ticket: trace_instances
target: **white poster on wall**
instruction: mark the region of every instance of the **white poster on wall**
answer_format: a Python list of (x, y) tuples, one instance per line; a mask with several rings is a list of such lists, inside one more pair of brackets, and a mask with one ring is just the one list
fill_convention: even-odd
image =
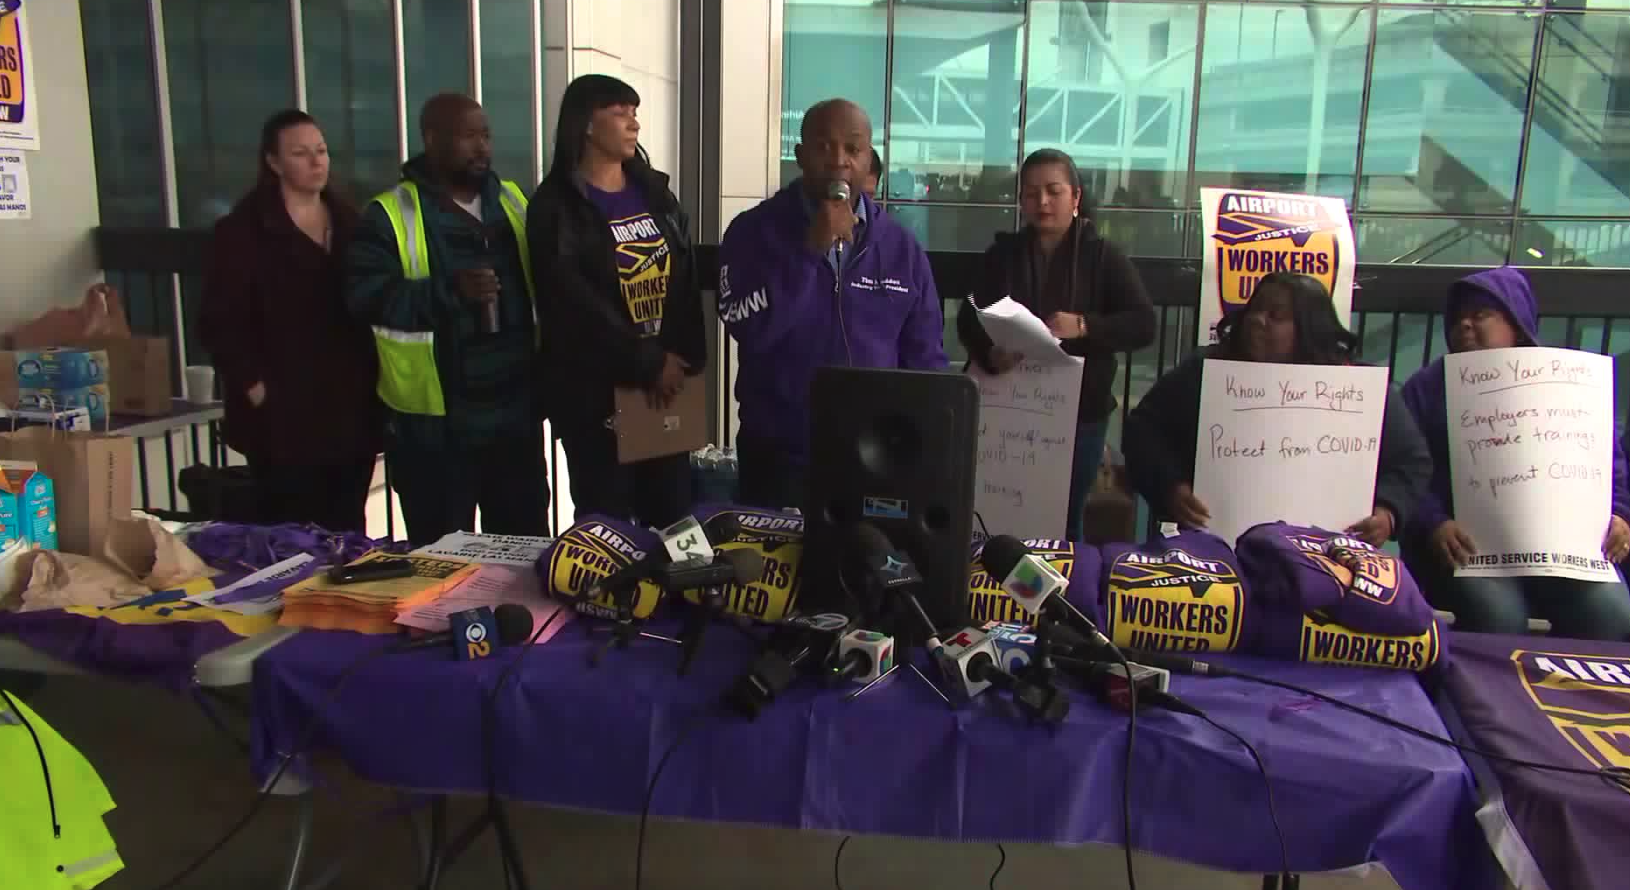
[(31, 218), (31, 203), (29, 181), (25, 154), (21, 152), (0, 150), (0, 220), (26, 220)]
[(1215, 328), (1224, 316), (1245, 307), (1259, 280), (1273, 272), (1305, 273), (1319, 280), (1330, 293), (1341, 322), (1350, 328), (1356, 254), (1353, 234), (1345, 203), (1341, 198), (1237, 189), (1205, 188), (1201, 189), (1203, 236), (1198, 342), (1202, 345), (1216, 342)]
[[(38, 68), (28, 36), (27, 15), (22, 0), (0, 0), (0, 149), (23, 150), (36, 150), (40, 149), (39, 130), (39, 105), (34, 81)], [(42, 0), (30, 0), (28, 7)]]
[(1611, 357), (1565, 349), (1529, 347), (1449, 354), (1444, 360), (1446, 415), (1450, 455), (1452, 514), (1474, 541), (1478, 553), (1456, 574), (1485, 576), (1548, 575), (1598, 581), (1617, 580), (1615, 568), (1601, 553), (1611, 511), (1614, 440), (1613, 365)]
[(969, 373), (979, 385), (981, 402), (977, 457), (975, 507), (991, 534), (1009, 534), (1021, 538), (1064, 538), (1082, 377), (1082, 359), (1068, 357), (1059, 363), (1026, 360), (1004, 375), (993, 376), (970, 364)]
[(1210, 511), (1209, 530), (1231, 543), (1252, 526), (1272, 520), (1339, 531), (1371, 514), (1387, 388), (1387, 369), (1367, 366), (1302, 365), (1206, 360), (1203, 371), (1193, 490)]

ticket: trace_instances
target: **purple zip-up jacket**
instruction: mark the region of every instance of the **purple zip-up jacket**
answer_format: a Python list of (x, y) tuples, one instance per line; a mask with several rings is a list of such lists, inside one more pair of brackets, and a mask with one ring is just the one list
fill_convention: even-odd
[[(1453, 516), (1447, 431), (1444, 361), (1441, 357), (1414, 374), (1402, 387), (1405, 403), (1428, 442), (1434, 465), (1430, 483), (1407, 524), (1406, 542), (1418, 546), (1424, 544), (1438, 527)], [(1528, 281), (1517, 268), (1501, 267), (1470, 275), (1451, 286), (1444, 316), (1444, 337), (1448, 340), (1456, 311), (1464, 299), (1481, 293), (1493, 298), (1513, 318), (1529, 346), (1538, 344), (1537, 305)], [(1612, 512), (1630, 521), (1630, 475), (1621, 443), (1615, 440), (1612, 471)]]
[(810, 385), (817, 367), (838, 366), (922, 370), (945, 370), (943, 311), (925, 253), (911, 233), (864, 195), (866, 225), (857, 230), (858, 241), (844, 249), (840, 274), (826, 256), (815, 253), (805, 243), (810, 213), (799, 180), (731, 221), (720, 246), (719, 315), (738, 345), (739, 366), (735, 388), (742, 436), (775, 443), (794, 465), (807, 465)]

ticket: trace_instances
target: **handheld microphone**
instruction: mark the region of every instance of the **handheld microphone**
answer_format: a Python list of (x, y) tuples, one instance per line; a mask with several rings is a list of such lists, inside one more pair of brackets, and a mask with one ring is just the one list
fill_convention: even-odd
[(653, 551), (644, 558), (614, 571), (589, 585), (578, 600), (582, 606), (597, 603), (603, 608), (608, 597), (617, 597), (643, 580), (651, 579), (657, 570), (668, 563), (695, 559), (709, 563), (714, 555), (714, 547), (734, 540), (740, 533), (739, 521), (733, 513), (725, 512), (712, 517), (705, 525), (690, 515), (662, 531), (663, 549)]
[(993, 687), (1009, 692), (1018, 706), (1033, 719), (1056, 725), (1062, 722), (1069, 710), (1069, 700), (1056, 686), (1029, 682), (1002, 668), (996, 646), (991, 636), (973, 628), (967, 628), (944, 643), (942, 657), (937, 660), (946, 679), (959, 701), (964, 702)]
[(893, 669), (894, 642), (892, 637), (869, 630), (855, 630), (843, 635), (839, 640), (838, 657), (833, 676), (837, 682), (853, 681), (863, 684), (871, 683)]
[(1030, 615), (1066, 624), (1073, 623), (1091, 638), (1093, 642), (1102, 645), (1109, 642), (1093, 622), (1067, 599), (1068, 580), (1045, 560), (1037, 556), (1020, 539), (1007, 535), (998, 535), (988, 539), (981, 550), (980, 565), (994, 578), (1002, 578), (1002, 589)]
[(816, 656), (816, 663), (823, 663), (832, 652), (836, 641), (852, 627), (853, 621), (847, 616), (835, 613), (824, 613), (806, 618), (800, 616), (781, 622), (773, 633), (767, 646), (750, 668), (726, 693), (724, 702), (750, 721), (794, 681), (799, 668)]
[(745, 585), (757, 580), (763, 572), (763, 556), (754, 550), (737, 549), (720, 553), (706, 561), (695, 558), (669, 563), (658, 568), (653, 578), (664, 592), (674, 593), (731, 584)]
[[(835, 180), (828, 183), (827, 190), (827, 199), (833, 201), (840, 201), (848, 205), (851, 199), (851, 191), (848, 183), (840, 180)], [(834, 248), (836, 252), (838, 265), (841, 269), (844, 244), (841, 238), (834, 241)]]
[(393, 648), (392, 652), (406, 652), (452, 645), (459, 660), (472, 660), (490, 656), (495, 646), (511, 646), (524, 644), (532, 634), (533, 620), (531, 612), (523, 606), (513, 603), (504, 603), (493, 609), (485, 606), (452, 614), (449, 618), (449, 630), (424, 635)]

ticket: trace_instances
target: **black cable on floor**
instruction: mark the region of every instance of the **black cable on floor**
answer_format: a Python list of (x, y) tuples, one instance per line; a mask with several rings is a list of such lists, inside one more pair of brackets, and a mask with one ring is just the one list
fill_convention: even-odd
[(840, 843), (835, 854), (833, 864), (833, 879), (836, 890), (844, 890), (841, 878), (840, 866), (843, 853), (845, 848), (852, 838), (852, 835), (846, 835)]
[(278, 767), (240, 819), (207, 850), (168, 881), (159, 886), (156, 890), (170, 890), (178, 886), (216, 855), (252, 822), (266, 802), (293, 761), (307, 751), (321, 725), (320, 713), (334, 702), (356, 672), (379, 656), (397, 651), (394, 644), (370, 651), (355, 659), (342, 670), (324, 699), (314, 710), (311, 718), (296, 742), (280, 761)]
[(697, 714), (679, 731), (659, 760), (647, 788), (638, 824), (636, 855), (636, 870), (634, 890), (641, 890), (643, 878), (643, 855), (647, 826), (657, 784), (668, 762), (693, 730), (703, 725), (705, 719), (712, 716), (714, 712), (708, 710)]
[(997, 847), (1001, 858), (997, 866), (991, 875), (988, 882), (989, 890), (996, 890), (996, 882), (998, 877), (1004, 869), (1007, 858), (1004, 845), (997, 842)]

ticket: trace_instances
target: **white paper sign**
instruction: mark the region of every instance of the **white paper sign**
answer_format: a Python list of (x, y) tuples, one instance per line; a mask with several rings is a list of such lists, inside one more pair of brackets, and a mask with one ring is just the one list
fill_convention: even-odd
[(1209, 530), (1231, 543), (1252, 526), (1274, 520), (1338, 531), (1368, 516), (1372, 510), (1387, 386), (1387, 368), (1359, 366), (1275, 364), (1208, 359), (1204, 363), (1194, 473), (1194, 493), (1211, 512)]
[(1005, 375), (993, 376), (970, 364), (969, 373), (979, 385), (981, 397), (975, 508), (992, 534), (1009, 534), (1021, 538), (1064, 538), (1082, 375), (1082, 359), (1072, 357), (1065, 364), (1049, 364), (1027, 360)]
[(1026, 307), (1009, 297), (1005, 297), (985, 309), (976, 309), (981, 324), (995, 346), (1005, 351), (1017, 354), (1028, 360), (1048, 364), (1066, 364), (1073, 358), (1065, 353), (1059, 341), (1043, 321)]
[(1531, 347), (1464, 352), (1444, 357), (1446, 415), (1451, 473), (1452, 515), (1473, 539), (1479, 553), (1456, 574), (1486, 576), (1545, 575), (1600, 581), (1617, 580), (1615, 569), (1601, 551), (1610, 518), (1614, 445), (1613, 359), (1575, 350)]
[(13, 151), (0, 151), (0, 219), (26, 220), (31, 218), (31, 201), (28, 172), (24, 153)]
[(1303, 273), (1319, 280), (1328, 289), (1341, 322), (1349, 327), (1356, 260), (1353, 234), (1345, 203), (1341, 198), (1224, 188), (1201, 189), (1203, 237), (1198, 342), (1202, 345), (1216, 342), (1215, 329), (1222, 317), (1246, 306), (1259, 280), (1273, 272)]
[(474, 533), (461, 531), (448, 534), (429, 546), (415, 550), (414, 554), (483, 564), (530, 568), (535, 564), (542, 551), (554, 539), (541, 537)]

